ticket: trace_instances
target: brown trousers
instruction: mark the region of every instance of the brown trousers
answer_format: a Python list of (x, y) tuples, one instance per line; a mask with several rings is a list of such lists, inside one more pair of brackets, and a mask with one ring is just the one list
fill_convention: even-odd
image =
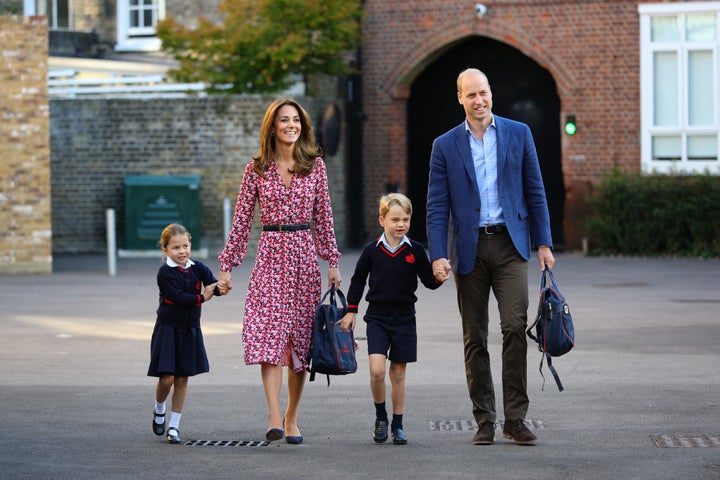
[(509, 233), (505, 232), (491, 235), (480, 232), (475, 265), (470, 274), (454, 276), (457, 288), (458, 303), (462, 321), (467, 384), (473, 407), (473, 414), (478, 425), (485, 421), (496, 422), (495, 396), (488, 349), (489, 297), (491, 289), (498, 303), (502, 339), (502, 384), (504, 417), (507, 421), (525, 419), (529, 404), (527, 393), (527, 343), (526, 332), (528, 304), (528, 264), (515, 249)]

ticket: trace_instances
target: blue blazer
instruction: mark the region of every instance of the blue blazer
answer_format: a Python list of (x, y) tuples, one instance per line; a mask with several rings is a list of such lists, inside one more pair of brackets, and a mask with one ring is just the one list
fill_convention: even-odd
[[(427, 234), (431, 261), (441, 258), (448, 258), (454, 273), (466, 274), (471, 271), (475, 263), (479, 230), (481, 201), (468, 137), (464, 122), (439, 137), (433, 143), (430, 164), (427, 204)], [(498, 193), (501, 206), (508, 230), (517, 251), (527, 261), (531, 254), (531, 236), (534, 246), (552, 246), (548, 207), (535, 146), (530, 129), (526, 124), (494, 115), (497, 132)]]

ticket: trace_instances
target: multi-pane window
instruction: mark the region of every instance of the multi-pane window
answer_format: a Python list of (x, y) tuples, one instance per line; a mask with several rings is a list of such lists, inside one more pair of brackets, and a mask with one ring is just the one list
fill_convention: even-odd
[(158, 21), (165, 17), (165, 0), (117, 0), (117, 22), (118, 40), (115, 46), (115, 51), (158, 51), (160, 47), (160, 41), (156, 36), (156, 28)]
[(720, 2), (640, 4), (641, 64), (642, 165), (644, 171), (670, 172), (683, 173), (708, 171), (720, 174), (719, 152), (720, 148), (720, 82), (718, 53), (720, 49)]
[(48, 20), (48, 25), (50, 29), (68, 29), (72, 27), (71, 14), (71, 4), (70, 0), (36, 0), (34, 7), (34, 15), (47, 16)]
[(158, 4), (157, 0), (129, 0), (129, 31), (130, 35), (151, 35), (155, 34), (155, 29), (158, 19)]

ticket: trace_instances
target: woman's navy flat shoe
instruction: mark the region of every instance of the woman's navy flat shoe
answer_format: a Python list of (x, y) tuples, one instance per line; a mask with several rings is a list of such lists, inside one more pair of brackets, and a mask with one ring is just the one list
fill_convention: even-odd
[(282, 439), (284, 435), (284, 431), (281, 429), (277, 428), (273, 428), (269, 430), (268, 430), (266, 434), (266, 439), (269, 441), (274, 441)]
[(303, 441), (303, 436), (286, 436), (285, 438), (287, 443), (290, 444), (300, 445)]

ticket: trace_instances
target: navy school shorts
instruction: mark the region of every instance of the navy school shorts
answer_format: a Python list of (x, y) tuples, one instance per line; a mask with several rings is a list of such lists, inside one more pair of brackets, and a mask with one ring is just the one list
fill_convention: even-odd
[(366, 333), (368, 348), (368, 354), (380, 354), (386, 356), (390, 361), (400, 363), (409, 363), (417, 361), (417, 343), (416, 320), (415, 315), (399, 316), (380, 316), (367, 314), (363, 317), (366, 324)]

